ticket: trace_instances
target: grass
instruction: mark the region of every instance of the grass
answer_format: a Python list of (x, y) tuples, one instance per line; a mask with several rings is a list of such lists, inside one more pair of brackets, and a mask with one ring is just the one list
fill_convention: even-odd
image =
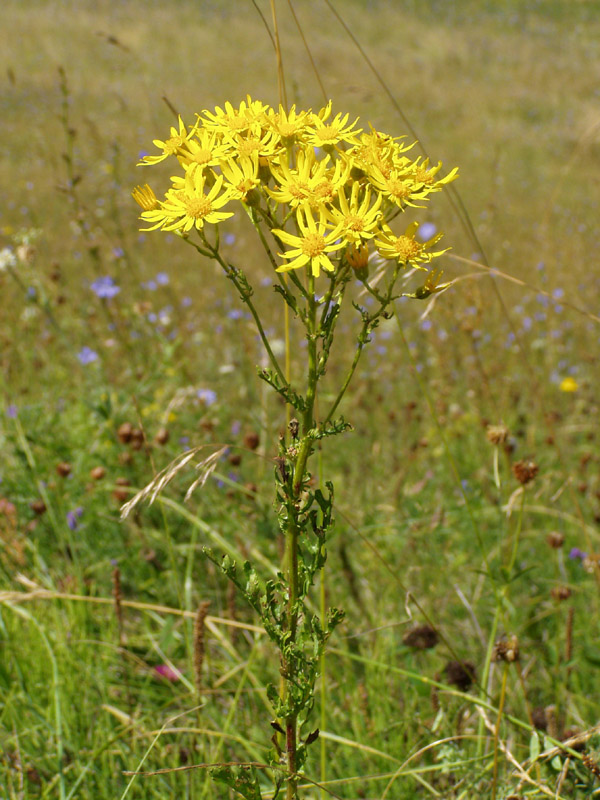
[[(265, 762), (272, 732), (264, 685), (278, 676), (271, 649), (251, 612), (235, 600), (221, 576), (198, 555), (204, 544), (259, 558), (264, 575), (278, 568), (281, 556), (272, 507), (272, 462), (285, 411), (259, 384), (253, 367), (264, 357), (253, 328), (221, 276), (163, 235), (140, 235), (129, 189), (143, 180), (137, 154), (173, 122), (162, 96), (185, 115), (249, 94), (277, 102), (273, 51), (252, 4), (6, 2), (0, 61), (7, 83), (3, 98), (1, 247), (12, 246), (24, 230), (38, 229), (32, 261), (1, 273), (0, 542), (0, 798), (221, 798), (201, 768), (133, 778), (125, 774), (230, 760)], [(600, 654), (597, 570), (567, 556), (572, 548), (598, 551), (598, 271), (598, 205), (592, 187), (600, 152), (594, 57), (599, 26), (594, 2), (430, 2), (394, 4), (350, 2), (336, 6), (394, 94), (433, 160), (460, 166), (459, 190), (478, 241), (468, 235), (450, 205), (434, 204), (429, 220), (446, 232), (445, 274), (462, 279), (421, 318), (425, 305), (406, 304), (376, 332), (343, 411), (356, 429), (322, 454), (336, 487), (336, 529), (327, 569), (328, 600), (348, 613), (332, 642), (326, 663), (325, 789), (306, 787), (302, 796), (355, 798), (590, 797), (598, 782), (593, 770), (564, 753), (530, 762), (536, 752), (574, 731), (591, 732), (586, 751), (595, 759), (596, 683)], [(312, 2), (295, 7), (334, 105), (397, 135), (405, 128), (380, 86), (325, 4)], [(230, 453), (204, 488), (183, 504), (194, 471), (179, 473), (165, 494), (121, 523), (119, 505), (187, 447), (229, 443)], [(292, 18), (282, 3), (280, 32), (290, 100), (306, 107), (323, 102)], [(503, 713), (495, 736), (504, 664), (492, 663), (487, 693), (481, 686), (491, 646), (502, 634), (517, 634), (521, 660), (507, 670)], [(231, 252), (259, 283), (269, 273), (246, 225), (228, 225)], [(195, 689), (193, 616), (201, 601), (209, 601), (201, 693)], [(441, 641), (429, 651), (408, 646), (404, 636), (415, 624), (434, 624)], [(486, 425), (502, 423), (510, 429), (509, 451), (500, 448), (497, 483)], [(510, 465), (520, 459), (534, 459), (540, 472), (521, 497)], [(258, 289), (276, 339), (284, 339), (281, 315), (269, 284)], [(110, 274), (121, 289), (113, 300), (98, 299), (88, 284)], [(447, 664), (460, 659), (473, 663), (477, 682), (467, 687)], [(147, 444), (121, 441), (118, 428), (125, 422), (144, 431)], [(318, 742), (307, 764), (306, 777), (321, 783)], [(341, 372), (352, 332), (350, 316), (338, 342)], [(120, 570), (121, 622), (113, 600), (115, 565)], [(579, 390), (561, 393), (560, 382), (572, 375)], [(86, 346), (98, 359), (83, 365), (77, 357)], [(559, 549), (546, 542), (553, 531), (565, 537)], [(516, 542), (515, 572), (506, 572)]]

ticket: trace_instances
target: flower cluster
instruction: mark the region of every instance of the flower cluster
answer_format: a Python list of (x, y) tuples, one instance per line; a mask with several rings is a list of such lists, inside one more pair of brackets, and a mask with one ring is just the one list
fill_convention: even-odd
[(363, 262), (373, 247), (381, 257), (404, 266), (421, 267), (443, 252), (430, 249), (441, 239), (441, 233), (424, 242), (417, 239), (418, 223), (412, 223), (400, 235), (393, 232), (389, 224), (398, 213), (409, 207), (421, 207), (427, 198), (457, 177), (457, 168), (440, 177), (441, 163), (430, 165), (427, 159), (410, 159), (406, 154), (412, 146), (373, 129), (365, 132), (345, 114), (332, 115), (331, 102), (317, 112), (275, 109), (249, 97), (236, 108), (227, 102), (224, 107), (202, 113), (190, 128), (179, 118), (178, 127), (172, 127), (168, 139), (153, 141), (160, 154), (142, 158), (141, 165), (152, 165), (169, 158), (177, 160), (183, 173), (171, 179), (172, 184), (161, 201), (147, 184), (134, 190), (133, 197), (142, 208), (141, 219), (149, 226), (143, 230), (160, 229), (186, 235), (195, 228), (203, 235), (205, 224), (216, 224), (234, 215), (225, 207), (238, 200), (255, 220), (264, 222), (285, 252), (279, 254), (284, 260), (278, 272), (307, 267), (315, 277), (323, 270), (332, 272), (344, 262), (356, 268), (356, 260)]

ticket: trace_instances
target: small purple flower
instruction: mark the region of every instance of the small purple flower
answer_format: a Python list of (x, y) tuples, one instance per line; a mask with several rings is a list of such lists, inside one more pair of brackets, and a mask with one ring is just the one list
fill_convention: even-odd
[(188, 445), (190, 441), (190, 437), (188, 436), (181, 436), (179, 439), (179, 443), (184, 447)]
[(122, 258), (124, 255), (124, 250), (120, 247), (114, 247), (112, 253), (115, 259), (116, 258)]
[(70, 530), (75, 531), (78, 527), (78, 519), (82, 516), (84, 509), (81, 507), (79, 507), (74, 510), (67, 512), (66, 516), (67, 524)]
[(9, 418), (13, 419), (17, 417), (18, 413), (18, 409), (16, 405), (14, 404), (9, 404), (6, 408), (6, 416)]
[(181, 302), (181, 306), (184, 308), (190, 307), (191, 306), (193, 301), (191, 297), (186, 296), (182, 298)]
[(574, 546), (569, 553), (569, 558), (573, 560), (579, 559), (582, 561), (587, 558), (587, 554), (578, 548)]
[(109, 276), (105, 276), (97, 279), (90, 284), (90, 289), (95, 293), (98, 298), (105, 299), (110, 299), (116, 296), (120, 291), (120, 287), (115, 284), (113, 278)]
[(217, 394), (213, 390), (207, 389), (199, 389), (197, 392), (197, 398), (202, 401), (208, 407), (215, 403), (217, 399)]
[(241, 422), (238, 420), (234, 420), (231, 425), (231, 433), (233, 436), (237, 436), (240, 432), (241, 428)]
[(235, 235), (232, 233), (227, 233), (224, 238), (225, 244), (230, 245), (234, 243), (236, 239)]
[(154, 667), (154, 670), (157, 675), (163, 678), (172, 683), (179, 681), (179, 676), (177, 672), (171, 667), (167, 664), (159, 664)]
[(77, 355), (78, 359), (82, 365), (87, 365), (97, 360), (99, 356), (96, 351), (85, 345)]
[(155, 280), (157, 284), (162, 286), (167, 285), (168, 285), (170, 280), (168, 274), (165, 272), (160, 272), (155, 276)]
[(157, 289), (158, 285), (155, 280), (149, 280), (151, 281), (143, 282), (141, 284), (142, 288), (143, 288), (150, 291), (154, 291)]
[(227, 315), (230, 319), (235, 320), (242, 318), (243, 314), (242, 310), (238, 309), (233, 309), (227, 313)]
[(562, 299), (564, 295), (564, 290), (561, 288), (556, 288), (552, 293), (552, 295), (553, 299), (558, 300)]

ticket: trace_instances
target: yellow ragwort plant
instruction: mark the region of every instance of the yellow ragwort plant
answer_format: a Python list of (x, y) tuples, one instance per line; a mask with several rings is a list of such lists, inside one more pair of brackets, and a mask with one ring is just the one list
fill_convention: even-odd
[[(319, 735), (308, 727), (322, 650), (343, 612), (331, 607), (325, 620), (312, 613), (305, 602), (316, 575), (325, 563), (327, 538), (333, 524), (333, 485), (325, 481), (326, 491), (311, 487), (309, 462), (317, 440), (342, 433), (350, 427), (342, 417), (334, 418), (374, 327), (392, 312), (398, 278), (411, 269), (423, 270), (445, 251), (435, 249), (441, 233), (424, 242), (417, 238), (419, 223), (414, 221), (397, 233), (392, 228), (395, 218), (408, 208), (418, 209), (458, 175), (456, 167), (441, 177), (441, 165), (408, 156), (412, 145), (371, 128), (365, 132), (346, 114), (333, 115), (331, 101), (317, 112), (277, 109), (248, 97), (236, 107), (227, 101), (224, 107), (202, 112), (190, 127), (180, 119), (166, 140), (153, 140), (160, 153), (142, 159), (143, 167), (168, 159), (178, 162), (179, 171), (161, 200), (147, 184), (132, 191), (147, 230), (173, 231), (202, 255), (218, 262), (252, 314), (271, 365), (257, 372), (294, 410), (287, 440), (281, 440), (275, 461), (276, 505), (280, 530), (285, 539), (285, 566), (276, 580), (263, 580), (249, 561), (240, 566), (205, 549), (205, 555), (219, 566), (258, 613), (267, 634), (279, 651), (281, 684), (267, 689), (277, 717), (272, 757), (267, 765), (216, 766), (211, 773), (249, 800), (261, 799), (261, 769), (271, 770), (276, 796), (284, 787), (287, 800), (297, 798), (307, 748)], [(234, 215), (240, 209), (249, 216), (272, 267), (276, 290), (305, 329), (307, 342), (303, 386), (292, 386), (274, 354), (253, 297), (254, 293), (247, 274), (228, 259), (221, 249), (218, 225)], [(369, 310), (352, 301), (359, 317), (355, 354), (332, 404), (319, 416), (316, 411), (319, 382), (327, 368), (341, 307), (348, 285), (357, 279), (375, 301)], [(440, 283), (441, 271), (434, 269), (414, 292), (404, 295), (421, 300), (450, 286)]]

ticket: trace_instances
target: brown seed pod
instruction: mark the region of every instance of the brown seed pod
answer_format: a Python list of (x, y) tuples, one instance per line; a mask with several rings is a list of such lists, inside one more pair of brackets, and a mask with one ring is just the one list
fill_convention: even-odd
[(134, 428), (131, 433), (131, 439), (130, 444), (133, 450), (138, 450), (142, 449), (145, 440), (144, 433), (140, 428)]
[(436, 630), (428, 624), (413, 626), (410, 630), (406, 631), (402, 638), (404, 644), (415, 649), (422, 650), (432, 649), (437, 645), (439, 638)]
[(243, 440), (244, 447), (245, 447), (251, 450), (256, 450), (259, 444), (260, 440), (259, 434), (253, 431), (245, 433)]
[(169, 440), (170, 436), (168, 429), (162, 427), (156, 434), (154, 438), (157, 444), (162, 445), (166, 444)]
[(43, 515), (47, 509), (46, 505), (43, 500), (37, 499), (30, 504), (30, 507), (35, 514), (39, 516)]
[(106, 471), (104, 467), (99, 465), (95, 467), (90, 471), (90, 475), (93, 480), (100, 480), (105, 477)]
[(236, 467), (240, 465), (242, 460), (242, 455), (239, 453), (231, 453), (228, 458), (228, 461), (230, 465)]
[(71, 465), (67, 462), (61, 462), (56, 465), (56, 471), (59, 476), (63, 477), (67, 477), (71, 473), (72, 469)]
[(123, 422), (119, 427), (117, 433), (118, 438), (121, 443), (126, 444), (131, 441), (132, 435), (134, 429), (131, 423), (127, 422)]
[(120, 477), (115, 479), (115, 485), (116, 487), (113, 491), (113, 497), (119, 502), (123, 502), (129, 498), (130, 492), (123, 488), (118, 487), (126, 487), (130, 486), (130, 481), (126, 478)]

